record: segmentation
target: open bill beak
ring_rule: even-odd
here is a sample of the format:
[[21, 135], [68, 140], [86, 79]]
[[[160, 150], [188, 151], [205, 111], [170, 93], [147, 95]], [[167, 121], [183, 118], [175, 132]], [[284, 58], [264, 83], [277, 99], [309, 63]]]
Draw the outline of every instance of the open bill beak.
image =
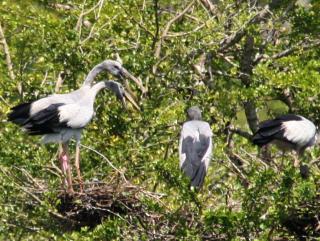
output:
[[140, 108], [131, 95], [126, 91], [124, 93], [124, 98], [121, 99], [122, 103], [127, 110], [126, 100], [128, 100], [136, 110], [141, 111]]
[[141, 80], [135, 77], [124, 68], [122, 68], [122, 71], [121, 76], [124, 77], [125, 77], [134, 81], [138, 86], [141, 90], [144, 95], [147, 91], [145, 87], [143, 85]]

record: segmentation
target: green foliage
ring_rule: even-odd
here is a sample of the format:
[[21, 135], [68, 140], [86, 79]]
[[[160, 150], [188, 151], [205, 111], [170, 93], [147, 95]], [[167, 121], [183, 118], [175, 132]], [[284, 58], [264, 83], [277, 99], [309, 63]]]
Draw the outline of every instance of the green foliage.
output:
[[[298, 170], [292, 166], [292, 156], [279, 157], [278, 150], [272, 149], [273, 162], [265, 165], [259, 156], [257, 149], [241, 136], [233, 136], [234, 146], [232, 152], [236, 153], [244, 160], [237, 171], [229, 158], [227, 125], [231, 124], [244, 130], [250, 130], [242, 107], [245, 101], [254, 100], [261, 120], [289, 111], [304, 115], [319, 124], [320, 119], [318, 91], [320, 87], [320, 56], [319, 45], [310, 49], [303, 47], [319, 37], [320, 4], [314, 0], [309, 7], [298, 6], [291, 1], [269, 1], [272, 14], [259, 23], [250, 22], [267, 1], [258, 1], [260, 6], [254, 8], [241, 1], [217, 1], [212, 13], [199, 1], [183, 16], [172, 23], [166, 37], [162, 39], [160, 57], [154, 55], [165, 26], [188, 4], [181, 1], [100, 1], [104, 4], [80, 18], [82, 13], [96, 6], [98, 1], [67, 0], [11, 1], [0, 1], [0, 20], [10, 52], [15, 79], [9, 78], [5, 53], [0, 51], [0, 229], [0, 240], [149, 240], [153, 231], [158, 234], [153, 239], [202, 240], [210, 239], [241, 240], [263, 240], [281, 238], [292, 240], [300, 235], [286, 225], [292, 215], [301, 216], [306, 213], [311, 217], [318, 217], [319, 170], [315, 165], [311, 167], [311, 175], [308, 180], [301, 178]], [[118, 168], [124, 171], [127, 179], [149, 191], [164, 193], [160, 203], [146, 199], [143, 204], [162, 217], [158, 223], [149, 223], [145, 228], [137, 218], [133, 220], [127, 215], [106, 217], [101, 224], [93, 228], [83, 227], [78, 230], [70, 230], [51, 216], [59, 201], [56, 190], [60, 185], [60, 179], [51, 171], [56, 160], [57, 145], [39, 145], [38, 138], [28, 136], [6, 120], [6, 115], [12, 106], [54, 93], [59, 74], [63, 73], [64, 82], [60, 92], [65, 93], [78, 88], [89, 70], [96, 64], [107, 58], [115, 58], [116, 52], [120, 55], [126, 68], [135, 75], [140, 77], [148, 88], [148, 93], [139, 99], [143, 112], [125, 111], [109, 92], [99, 94], [95, 103], [96, 115], [83, 134], [82, 143], [102, 153]], [[185, 109], [193, 105], [201, 106], [205, 120], [209, 121], [214, 134], [215, 149], [204, 187], [199, 191], [189, 189], [189, 181], [180, 171], [177, 151], [180, 127], [185, 118]], [[251, 85], [245, 86], [241, 80], [240, 66], [243, 60], [245, 37], [227, 49], [221, 52], [221, 43], [228, 37], [243, 29], [255, 39], [255, 57], [263, 50], [265, 59], [253, 66]], [[81, 168], [85, 180], [108, 180], [113, 169], [102, 157], [87, 149], [81, 149]], [[31, 204], [34, 197], [22, 189], [26, 183], [24, 170], [42, 185], [46, 185], [48, 191], [38, 205]], [[206, 72], [203, 76], [197, 72], [195, 65], [199, 64], [203, 53], [207, 53], [205, 65]], [[288, 91], [293, 99], [292, 106], [288, 106], [282, 99], [284, 91]], [[266, 43], [265, 31], [274, 29], [277, 37]], [[320, 154], [316, 147], [304, 161], [309, 162]], [[271, 57], [291, 48], [295, 51], [278, 59]], [[320, 236], [318, 230], [306, 228], [304, 235]], [[131, 84], [132, 89], [139, 97], [140, 91]], [[154, 2], [158, 2], [159, 10], [155, 11]], [[22, 85], [22, 93], [18, 93], [18, 85]], [[101, 79], [113, 77], [102, 74]], [[69, 149], [75, 150], [72, 142]]]

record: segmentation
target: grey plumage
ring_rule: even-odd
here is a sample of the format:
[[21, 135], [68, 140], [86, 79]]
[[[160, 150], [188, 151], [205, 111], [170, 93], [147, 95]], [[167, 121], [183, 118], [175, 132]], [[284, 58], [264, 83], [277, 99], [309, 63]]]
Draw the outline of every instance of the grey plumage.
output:
[[201, 120], [201, 110], [197, 107], [192, 107], [188, 109], [187, 113], [189, 121], [185, 122], [183, 125], [181, 133], [179, 147], [180, 167], [183, 172], [190, 178], [192, 186], [199, 188], [203, 185], [204, 179], [206, 175], [210, 161], [212, 153], [212, 132], [209, 123]]
[[269, 143], [275, 143], [279, 148], [284, 150], [288, 149], [295, 150], [298, 154], [302, 154], [305, 149], [315, 144], [317, 139], [316, 126], [309, 120], [304, 117], [299, 115], [287, 114], [288, 115], [283, 115], [271, 120], [268, 120], [261, 123], [258, 130], [254, 135], [252, 139], [253, 143], [259, 146], [263, 146]]

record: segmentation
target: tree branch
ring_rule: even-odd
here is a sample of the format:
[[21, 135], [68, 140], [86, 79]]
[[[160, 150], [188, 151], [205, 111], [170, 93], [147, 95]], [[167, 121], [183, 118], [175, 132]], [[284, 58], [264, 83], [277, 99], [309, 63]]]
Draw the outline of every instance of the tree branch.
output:
[[238, 128], [234, 128], [233, 126], [229, 126], [228, 129], [231, 132], [239, 135], [249, 140], [251, 140], [252, 136], [249, 132], [242, 130]]
[[228, 36], [221, 41], [220, 44], [219, 52], [225, 51], [225, 50], [239, 42], [246, 34], [247, 29], [251, 24], [255, 24], [259, 23], [265, 19], [270, 13], [268, 5], [267, 4], [265, 8], [264, 8], [256, 14], [246, 23], [237, 31], [230, 36]]
[[305, 42], [309, 40], [304, 40], [299, 42], [294, 46], [289, 47], [286, 49], [278, 53], [274, 54], [271, 56], [265, 54], [261, 54], [256, 57], [253, 63], [254, 66], [260, 63], [261, 62], [266, 62], [267, 60], [278, 59], [289, 56], [290, 55], [300, 50], [305, 51], [309, 50], [313, 48], [318, 47], [320, 46], [320, 41], [319, 39], [308, 43]]
[[[184, 10], [179, 13], [174, 17], [170, 20], [169, 20], [164, 29], [159, 40], [158, 41], [156, 45], [156, 47], [154, 55], [155, 58], [158, 59], [160, 58], [161, 50], [163, 41], [167, 36], [169, 30], [173, 23], [182, 18], [184, 14], [186, 14], [189, 10], [194, 4], [195, 1], [193, 0]], [[152, 73], [156, 75], [158, 64], [156, 64], [153, 66]]]
[[297, 45], [287, 49], [279, 53], [275, 54], [270, 58], [275, 59], [277, 59], [288, 56], [293, 53], [302, 48], [303, 51], [316, 47], [320, 46], [320, 40], [316, 40], [316, 41], [306, 44], [308, 43], [303, 43], [301, 47], [301, 44], [297, 44]]
[[[245, 43], [240, 63], [240, 70], [239, 77], [242, 82], [245, 86], [247, 88], [249, 87], [252, 81], [253, 67], [253, 61], [255, 53], [254, 48], [254, 38], [250, 35], [248, 35]], [[256, 110], [256, 106], [253, 100], [248, 100], [244, 102], [244, 108], [248, 124], [252, 132], [254, 133], [257, 131], [259, 122]]]
[[159, 10], [158, 0], [154, 0], [153, 3], [154, 1], [154, 7], [155, 21], [155, 25], [156, 27], [155, 34], [153, 35], [154, 39], [153, 37], [152, 49], [154, 49], [159, 37], [159, 14], [158, 10]]
[[[0, 24], [0, 43], [2, 44], [6, 60], [7, 70], [8, 68], [8, 74], [11, 80], [15, 80], [15, 75], [13, 71], [13, 66], [10, 54], [9, 47], [6, 41], [3, 29], [1, 23]], [[22, 93], [22, 88], [21, 83], [18, 83], [18, 86], [17, 86], [19, 94], [21, 95]]]

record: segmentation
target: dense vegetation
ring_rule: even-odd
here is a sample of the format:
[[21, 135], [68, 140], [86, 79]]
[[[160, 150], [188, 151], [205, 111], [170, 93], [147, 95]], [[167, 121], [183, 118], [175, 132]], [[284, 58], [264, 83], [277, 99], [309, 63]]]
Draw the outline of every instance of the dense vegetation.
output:
[[[146, 0], [1, 0], [0, 5], [0, 130], [0, 240], [106, 240], [110, 239], [137, 240], [161, 239], [194, 240], [242, 240], [309, 239], [320, 237], [319, 172], [318, 161], [319, 147], [312, 149], [302, 160], [311, 168], [309, 177], [301, 176], [299, 169], [293, 167], [293, 157], [289, 154], [283, 156], [274, 148], [270, 149], [271, 156], [267, 160], [250, 141], [251, 133], [255, 131], [259, 121], [287, 112], [299, 113], [320, 124], [320, 101], [318, 93], [320, 88], [320, 2], [316, 0], [281, 1], [201, 0], [186, 1]], [[41, 145], [36, 137], [29, 137], [5, 119], [11, 107], [23, 101], [29, 101], [56, 92], [64, 93], [80, 87], [84, 77], [94, 65], [108, 58], [116, 59], [116, 53], [121, 57], [124, 65], [131, 73], [141, 78], [148, 91], [144, 96], [132, 85], [134, 91], [139, 97], [143, 112], [125, 111], [110, 92], [100, 93], [95, 103], [96, 115], [84, 133], [82, 143], [102, 154], [104, 158], [88, 148], [82, 148], [82, 170], [85, 180], [98, 180], [108, 183], [115, 183], [119, 172], [107, 163], [107, 157], [132, 185], [141, 188], [141, 197], [131, 200], [143, 209], [116, 210], [103, 218], [102, 222], [95, 225], [72, 227], [59, 211], [60, 200], [58, 193], [61, 181], [56, 165], [57, 145]], [[199, 192], [189, 188], [188, 179], [179, 172], [177, 151], [180, 127], [185, 118], [185, 108], [199, 104], [214, 133], [214, 155], [203, 187]], [[148, 213], [129, 213], [138, 210]]]

